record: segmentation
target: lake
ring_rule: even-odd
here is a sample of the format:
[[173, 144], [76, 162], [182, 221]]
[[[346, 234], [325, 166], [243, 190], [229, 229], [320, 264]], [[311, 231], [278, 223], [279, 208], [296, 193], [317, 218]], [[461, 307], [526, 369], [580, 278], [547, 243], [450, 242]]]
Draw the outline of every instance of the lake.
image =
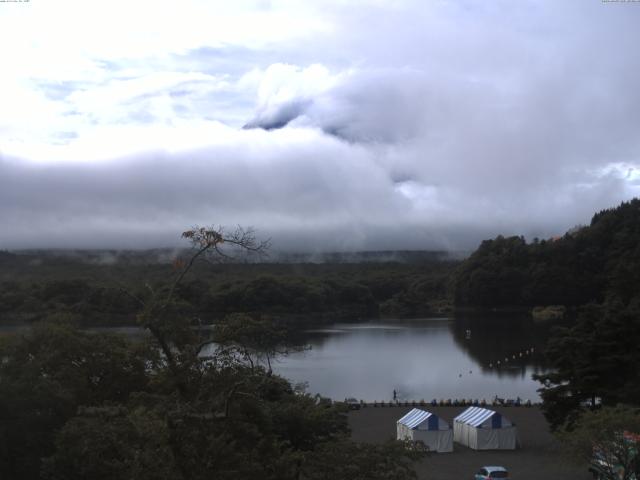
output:
[[[311, 349], [280, 358], [273, 366], [274, 370], [294, 383], [308, 382], [307, 392], [340, 400], [350, 396], [367, 401], [392, 401], [394, 388], [399, 400], [466, 399], [520, 398], [534, 402], [540, 401], [536, 390], [541, 385], [530, 378], [533, 373], [541, 373], [546, 370], [542, 355], [548, 334], [548, 327], [534, 323], [530, 318], [508, 317], [465, 317], [459, 315], [455, 318], [443, 318], [337, 323], [305, 331], [303, 339]], [[96, 331], [109, 331], [134, 336], [144, 333], [137, 327], [90, 329]], [[14, 334], [29, 328], [29, 326], [0, 326], [0, 334]]]
[[539, 401], [537, 390], [541, 385], [530, 378], [533, 373], [543, 373], [545, 369], [542, 353], [549, 329], [536, 324], [527, 318], [472, 318], [439, 318], [404, 321], [375, 321], [360, 323], [339, 323], [306, 332], [306, 340], [311, 346], [310, 350], [291, 354], [274, 365], [274, 370], [295, 383], [308, 382], [308, 392], [336, 399], [351, 397], [368, 401], [391, 401], [395, 388], [399, 400], [473, 398], [490, 400], [496, 397]]

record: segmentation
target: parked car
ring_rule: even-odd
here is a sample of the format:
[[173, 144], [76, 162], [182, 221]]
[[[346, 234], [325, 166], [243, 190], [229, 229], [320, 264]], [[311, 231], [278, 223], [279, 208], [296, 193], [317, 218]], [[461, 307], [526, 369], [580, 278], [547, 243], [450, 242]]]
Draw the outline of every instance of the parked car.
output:
[[500, 466], [483, 466], [475, 475], [475, 480], [481, 480], [502, 479], [509, 478], [509, 473], [504, 467]]

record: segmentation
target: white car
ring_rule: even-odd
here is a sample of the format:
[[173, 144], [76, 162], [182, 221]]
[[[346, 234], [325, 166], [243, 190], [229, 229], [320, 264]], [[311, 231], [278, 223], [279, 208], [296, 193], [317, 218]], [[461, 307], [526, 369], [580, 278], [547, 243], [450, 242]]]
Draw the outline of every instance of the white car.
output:
[[509, 473], [504, 467], [500, 466], [484, 466], [476, 473], [474, 479], [478, 480], [506, 479], [509, 478]]

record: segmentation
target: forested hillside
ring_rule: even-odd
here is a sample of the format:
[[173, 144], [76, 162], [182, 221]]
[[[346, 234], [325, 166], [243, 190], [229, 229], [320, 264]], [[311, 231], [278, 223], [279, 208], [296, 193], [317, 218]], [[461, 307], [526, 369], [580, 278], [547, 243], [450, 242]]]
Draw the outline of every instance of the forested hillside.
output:
[[[176, 291], [179, 306], [184, 313], [208, 323], [228, 314], [240, 312], [301, 320], [372, 318], [379, 316], [401, 317], [427, 315], [442, 312], [450, 306], [447, 283], [457, 262], [425, 257], [411, 263], [396, 262], [382, 263], [293, 263], [205, 264], [196, 266], [193, 277], [185, 280]], [[81, 325], [109, 325], [134, 323], [138, 306], [134, 297], [144, 298], [175, 273], [175, 264], [139, 263], [135, 259], [111, 264], [88, 263], [77, 258], [53, 255], [25, 254], [17, 255], [0, 251], [0, 322], [35, 321], [55, 311], [73, 314]]]
[[[476, 251], [456, 269], [451, 282], [455, 306], [505, 309], [555, 305], [570, 307], [575, 311], [570, 324], [555, 326], [544, 354], [553, 369], [533, 377], [541, 382], [540, 394], [543, 401], [543, 410], [552, 428], [565, 433], [587, 428], [589, 407], [604, 406], [603, 418], [612, 418], [629, 428], [625, 414], [612, 409], [621, 403], [636, 408], [640, 403], [640, 369], [640, 351], [637, 347], [640, 341], [640, 199], [634, 199], [615, 208], [604, 210], [594, 215], [589, 226], [572, 229], [562, 237], [528, 243], [521, 237], [499, 237], [484, 241]], [[637, 410], [633, 410], [634, 421], [640, 421]]]
[[627, 305], [640, 291], [640, 199], [634, 199], [615, 208], [604, 210], [594, 215], [590, 225], [567, 232], [563, 237], [547, 240], [535, 240], [528, 244], [523, 237], [498, 237], [492, 240], [483, 241], [479, 248], [457, 268], [453, 281], [454, 303], [458, 306], [503, 307], [529, 307], [539, 305], [557, 305], [576, 306], [592, 303], [601, 303], [609, 299], [616, 299]]

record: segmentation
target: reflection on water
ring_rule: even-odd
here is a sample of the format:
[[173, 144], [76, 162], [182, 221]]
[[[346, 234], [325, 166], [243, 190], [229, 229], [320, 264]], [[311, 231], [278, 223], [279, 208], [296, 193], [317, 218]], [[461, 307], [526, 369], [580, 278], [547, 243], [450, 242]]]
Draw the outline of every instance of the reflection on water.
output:
[[[539, 384], [530, 379], [532, 374], [545, 371], [542, 353], [548, 334], [548, 328], [537, 325], [527, 318], [484, 318], [459, 316], [455, 319], [442, 318], [391, 322], [376, 321], [361, 323], [341, 323], [308, 330], [301, 340], [310, 344], [312, 349], [292, 354], [278, 361], [274, 366], [275, 370], [295, 383], [308, 382], [310, 392], [337, 399], [352, 397], [369, 401], [392, 400], [394, 388], [400, 400], [424, 400], [453, 398], [491, 399], [495, 396], [537, 401]], [[132, 336], [147, 335], [140, 327], [122, 327], [118, 328], [95, 328], [89, 330], [116, 332]], [[30, 329], [24, 325], [0, 327], [0, 335], [11, 335]]]
[[328, 328], [316, 329], [307, 332], [311, 350], [293, 354], [279, 362], [275, 369], [293, 382], [308, 382], [310, 392], [337, 399], [353, 396], [365, 400], [391, 400], [395, 388], [401, 400], [456, 398], [490, 399], [494, 397], [530, 399], [537, 402], [539, 384], [530, 379], [532, 374], [544, 371], [541, 355], [547, 334], [545, 329], [537, 326], [527, 319], [498, 319], [458, 318], [414, 320], [401, 322], [378, 322], [332, 325]]

